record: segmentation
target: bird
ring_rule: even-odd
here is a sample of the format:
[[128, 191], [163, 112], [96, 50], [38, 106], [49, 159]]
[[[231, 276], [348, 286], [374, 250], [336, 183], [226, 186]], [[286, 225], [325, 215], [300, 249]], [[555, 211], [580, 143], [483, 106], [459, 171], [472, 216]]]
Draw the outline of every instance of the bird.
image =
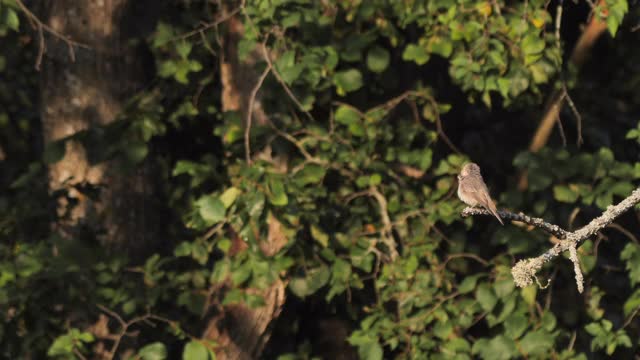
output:
[[480, 167], [474, 163], [466, 163], [463, 167], [458, 177], [458, 189], [457, 194], [460, 200], [472, 207], [482, 206], [494, 215], [503, 226], [504, 224], [497, 211], [495, 204], [491, 198], [487, 187], [480, 172]]

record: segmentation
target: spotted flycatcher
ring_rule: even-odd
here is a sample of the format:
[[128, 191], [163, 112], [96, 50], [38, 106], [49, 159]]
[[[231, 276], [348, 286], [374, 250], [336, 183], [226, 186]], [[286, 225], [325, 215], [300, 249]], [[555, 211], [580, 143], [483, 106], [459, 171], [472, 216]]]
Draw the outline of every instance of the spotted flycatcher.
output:
[[462, 169], [458, 177], [458, 190], [457, 194], [461, 201], [472, 207], [482, 206], [491, 212], [499, 221], [504, 226], [503, 222], [498, 213], [496, 207], [489, 194], [489, 192], [480, 172], [480, 167], [474, 163], [467, 163]]

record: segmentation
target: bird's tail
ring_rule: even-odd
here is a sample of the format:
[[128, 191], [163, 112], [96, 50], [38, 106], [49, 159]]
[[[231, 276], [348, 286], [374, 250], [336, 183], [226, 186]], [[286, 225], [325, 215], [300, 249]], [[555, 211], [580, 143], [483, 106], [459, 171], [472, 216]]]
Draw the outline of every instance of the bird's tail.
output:
[[502, 225], [504, 226], [504, 224], [502, 220], [497, 211], [497, 209], [495, 205], [490, 197], [487, 197], [487, 203], [489, 206], [488, 210], [496, 217], [501, 224]]

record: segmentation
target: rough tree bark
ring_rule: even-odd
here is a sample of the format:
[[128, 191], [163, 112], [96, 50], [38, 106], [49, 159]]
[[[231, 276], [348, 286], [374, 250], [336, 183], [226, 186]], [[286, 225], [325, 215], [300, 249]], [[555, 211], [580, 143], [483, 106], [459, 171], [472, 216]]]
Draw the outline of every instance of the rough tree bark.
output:
[[[105, 0], [99, 1], [52, 0], [41, 2], [42, 21], [60, 34], [85, 45], [89, 48], [70, 48], [66, 42], [45, 32], [44, 55], [41, 73], [42, 120], [45, 144], [85, 131], [112, 123], [123, 108], [124, 103], [144, 84], [147, 74], [151, 75], [153, 70], [144, 68], [145, 53], [129, 44], [131, 40], [153, 27], [154, 10], [149, 1]], [[152, 232], [157, 229], [156, 206], [149, 206], [154, 194], [152, 170], [147, 162], [140, 166], [132, 174], [124, 175], [115, 168], [112, 161], [93, 164], [88, 157], [88, 150], [79, 141], [67, 141], [65, 158], [49, 166], [49, 182], [51, 191], [68, 193], [58, 204], [59, 215], [66, 214], [66, 218], [55, 225], [57, 232], [69, 238], [85, 235], [96, 236], [102, 245], [116, 251], [121, 251], [139, 259], [150, 249], [154, 249], [152, 242], [157, 238]], [[98, 189], [98, 197], [89, 197], [81, 188]]]
[[[258, 359], [270, 335], [269, 326], [279, 315], [285, 300], [285, 284], [279, 280], [268, 288], [257, 292], [264, 297], [265, 306], [253, 309], [241, 304], [225, 306], [222, 313], [211, 316], [202, 338], [215, 340], [219, 346], [217, 353], [217, 359]], [[244, 30], [240, 15], [234, 15], [223, 25], [224, 34], [221, 40], [222, 52], [220, 60], [220, 74], [223, 87], [221, 103], [224, 111], [238, 111], [244, 120], [248, 115], [248, 108], [252, 91], [259, 80], [260, 74], [255, 71], [254, 65], [260, 58], [258, 53], [240, 61], [238, 54], [238, 43], [243, 36]], [[280, 223], [275, 217], [270, 216], [267, 224], [269, 229], [267, 238], [263, 240], [261, 248], [265, 255], [273, 257], [287, 242], [281, 229]], [[267, 123], [268, 119], [262, 108], [259, 96], [253, 104], [253, 123], [259, 126]], [[224, 2], [222, 8], [224, 18], [240, 5], [239, 1]], [[247, 247], [242, 247], [241, 251], [245, 251]]]

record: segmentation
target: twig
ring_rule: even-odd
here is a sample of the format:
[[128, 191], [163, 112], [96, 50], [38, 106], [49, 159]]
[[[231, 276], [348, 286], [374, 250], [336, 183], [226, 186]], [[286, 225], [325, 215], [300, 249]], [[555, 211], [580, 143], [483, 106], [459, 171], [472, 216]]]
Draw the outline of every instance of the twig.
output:
[[202, 238], [205, 240], [209, 239], [212, 236], [220, 231], [227, 222], [226, 218], [224, 221], [222, 221], [208, 230], [203, 236]]
[[560, 136], [562, 141], [563, 147], [566, 147], [567, 143], [565, 134], [561, 119], [559, 114], [558, 113], [556, 122], [558, 127]]
[[[123, 337], [126, 336], [135, 336], [126, 331], [132, 326], [142, 322], [150, 326], [155, 327], [156, 324], [151, 321], [152, 320], [160, 321], [168, 324], [173, 328], [179, 328], [176, 322], [160, 316], [149, 313], [144, 315], [135, 317], [128, 321], [126, 321], [116, 312], [100, 304], [95, 305], [103, 312], [115, 319], [120, 325], [120, 331], [111, 338], [114, 342], [111, 347], [106, 356], [106, 358], [110, 360], [115, 358], [116, 352]], [[198, 340], [197, 338], [187, 333], [184, 334], [193, 340]]]
[[305, 110], [303, 106], [294, 94], [290, 88], [282, 78], [278, 71], [273, 66], [273, 64], [270, 58], [269, 51], [266, 45], [266, 42], [262, 42], [262, 47], [263, 57], [269, 66], [269, 67], [279, 83], [281, 84], [283, 88], [290, 98], [298, 107], [309, 119], [309, 120], [314, 121], [313, 116], [308, 112], [310, 111]]
[[432, 101], [432, 106], [434, 106], [434, 111], [435, 115], [436, 125], [437, 132], [439, 135], [443, 140], [450, 148], [452, 150], [457, 154], [461, 154], [461, 152], [453, 143], [448, 137], [444, 131], [441, 120], [439, 111], [437, 107], [437, 104], [434, 99], [430, 99], [431, 103]]
[[260, 77], [258, 81], [252, 90], [249, 100], [244, 135], [245, 155], [247, 164], [251, 164], [250, 134], [251, 127], [252, 123], [253, 109], [257, 93], [261, 87], [264, 81], [271, 70], [270, 64], [267, 64], [267, 66]]
[[576, 142], [578, 147], [583, 143], [582, 132], [582, 117], [578, 111], [576, 106], [569, 94], [565, 84], [563, 82], [563, 90], [567, 103], [572, 111], [576, 119], [577, 125], [577, 138]]
[[75, 46], [80, 48], [91, 49], [89, 45], [72, 40], [71, 38], [57, 31], [48, 25], [44, 23], [31, 11], [24, 4], [21, 0], [15, 0], [16, 3], [21, 10], [29, 20], [38, 30], [39, 44], [39, 48], [36, 60], [35, 68], [39, 71], [44, 53], [46, 52], [46, 47], [44, 37], [44, 31], [58, 38], [66, 43], [69, 50], [69, 55], [72, 62], [75, 61], [75, 53], [73, 47]]
[[78, 349], [74, 347], [72, 351], [73, 351], [74, 355], [75, 355], [81, 360], [85, 360], [87, 359]]
[[444, 262], [440, 266], [441, 268], [445, 268], [448, 263], [452, 260], [459, 258], [467, 258], [472, 259], [478, 262], [484, 266], [489, 266], [489, 262], [483, 259], [477, 255], [470, 253], [458, 253], [456, 254], [452, 254], [447, 256]]
[[39, 41], [38, 51], [36, 59], [35, 68], [38, 71], [40, 71], [43, 57], [46, 50], [45, 42], [44, 40], [43, 27], [41, 26], [37, 26]]
[[243, 4], [232, 10], [232, 11], [210, 23], [208, 23], [196, 29], [181, 35], [169, 39], [169, 42], [179, 40], [183, 40], [192, 36], [202, 33], [207, 30], [216, 26], [228, 20], [239, 12], [243, 9]]
[[[598, 217], [592, 220], [589, 224], [573, 232], [567, 232], [565, 240], [559, 242], [550, 249], [538, 257], [521, 260], [512, 268], [512, 275], [517, 286], [524, 287], [533, 283], [536, 278], [536, 274], [544, 264], [557, 257], [566, 251], [572, 252], [587, 239], [595, 235], [602, 229], [611, 223], [622, 214], [640, 202], [640, 188], [637, 188], [625, 199], [616, 205], [611, 205]], [[579, 291], [581, 288], [580, 280], [582, 276], [576, 273], [576, 278]], [[579, 264], [573, 259], [574, 265], [574, 269], [579, 272]]]
[[569, 216], [568, 223], [568, 228], [570, 231], [573, 230], [573, 223], [580, 212], [580, 207], [575, 207]]
[[561, 51], [561, 43], [560, 32], [562, 16], [563, 6], [563, 1], [559, 1], [556, 8], [555, 28], [555, 32], [556, 44], [559, 50]]
[[606, 226], [609, 228], [612, 228], [617, 230], [626, 236], [635, 243], [640, 245], [640, 243], [637, 238], [637, 237], [633, 235], [630, 231], [619, 225], [615, 223], [612, 223]]
[[[565, 239], [569, 233], [557, 225], [548, 223], [540, 218], [531, 217], [521, 212], [515, 213], [504, 210], [498, 210], [498, 213], [503, 220], [519, 221], [539, 228], [560, 239]], [[481, 215], [494, 216], [491, 212], [483, 208], [467, 207], [462, 211], [461, 216], [465, 217], [477, 215]]]
[[381, 220], [383, 224], [383, 228], [381, 234], [382, 239], [389, 249], [390, 257], [391, 262], [396, 259], [398, 255], [396, 242], [393, 237], [392, 230], [392, 224], [388, 213], [387, 206], [387, 200], [379, 191], [374, 185], [368, 190], [368, 195], [372, 196], [378, 203]]
[[115, 335], [111, 349], [109, 350], [107, 358], [112, 359], [114, 358], [119, 344], [124, 336], [127, 335], [127, 331], [129, 327], [139, 322], [145, 321], [149, 318], [149, 314], [142, 316], [134, 318], [127, 322], [118, 314], [102, 305], [98, 304], [97, 307], [102, 311], [109, 315], [115, 319], [119, 322], [121, 328], [118, 334]]
[[430, 310], [417, 316], [412, 317], [404, 319], [399, 323], [422, 321], [427, 318], [431, 315], [439, 308], [445, 303], [450, 300], [455, 298], [461, 294], [457, 291], [446, 296], [441, 298]]
[[584, 281], [582, 272], [580, 268], [580, 264], [579, 259], [577, 254], [577, 250], [575, 246], [571, 246], [573, 247], [569, 247], [569, 252], [570, 256], [569, 257], [572, 262], [574, 266], [574, 270], [577, 287], [579, 293], [583, 293], [584, 289]]
[[622, 329], [626, 328], [632, 321], [638, 313], [640, 310], [640, 306], [638, 306], [628, 318], [625, 322], [623, 326], [622, 325]]
[[[305, 158], [305, 162], [312, 163], [320, 165], [327, 165], [326, 161], [313, 156], [303, 147], [305, 146], [292, 135], [281, 130], [272, 123], [274, 122], [269, 121], [270, 126], [276, 133], [278, 135], [289, 141], [291, 143], [296, 146], [296, 147]], [[292, 171], [294, 173], [298, 171]]]

